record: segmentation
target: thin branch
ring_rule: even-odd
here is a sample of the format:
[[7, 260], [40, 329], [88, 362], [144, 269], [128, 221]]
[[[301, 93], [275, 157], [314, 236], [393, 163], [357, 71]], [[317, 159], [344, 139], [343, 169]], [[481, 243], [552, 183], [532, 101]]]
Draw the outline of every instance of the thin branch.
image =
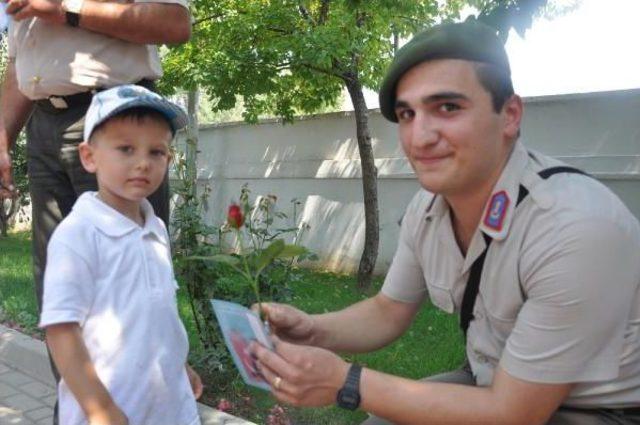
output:
[[221, 13], [222, 14], [211, 15], [194, 21], [192, 24], [194, 27], [202, 23], [207, 21], [216, 19], [224, 17], [226, 15]]
[[304, 6], [303, 4], [299, 4], [298, 7], [300, 14], [303, 18], [305, 20], [312, 26], [315, 26], [315, 23], [310, 15], [308, 11]]

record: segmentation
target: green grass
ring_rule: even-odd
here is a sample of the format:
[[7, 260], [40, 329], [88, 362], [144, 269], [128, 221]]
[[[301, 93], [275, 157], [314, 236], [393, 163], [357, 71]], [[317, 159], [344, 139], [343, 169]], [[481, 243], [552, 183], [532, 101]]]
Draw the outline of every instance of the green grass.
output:
[[32, 273], [30, 233], [26, 232], [11, 234], [6, 238], [0, 237], [0, 320], [18, 325], [21, 329], [30, 333], [36, 333], [37, 317], [37, 305]]
[[[373, 353], [348, 357], [349, 361], [356, 361], [376, 370], [407, 378], [417, 379], [458, 367], [463, 361], [463, 347], [456, 317], [444, 313], [426, 303], [407, 333], [392, 345]], [[30, 331], [34, 329], [36, 317], [36, 304], [31, 273], [30, 241], [28, 233], [16, 233], [5, 239], [0, 238], [0, 306], [2, 310], [2, 319], [15, 322]], [[300, 270], [295, 272], [291, 286], [294, 296], [292, 304], [307, 312], [316, 313], [340, 309], [368, 297], [357, 290], [355, 277], [307, 270]], [[211, 389], [216, 396], [229, 398], [240, 409], [231, 411], [257, 423], [265, 423], [266, 414], [275, 403], [274, 399], [266, 392], [249, 388], [237, 379], [229, 385], [230, 390], [218, 392], [218, 388]], [[287, 409], [295, 424], [323, 425], [357, 424], [367, 416], [361, 412], [349, 412], [333, 407], [318, 409]], [[189, 336], [192, 350], [199, 350], [199, 344], [188, 300], [182, 289], [179, 293], [179, 309]], [[382, 280], [376, 279], [372, 293], [379, 289]]]

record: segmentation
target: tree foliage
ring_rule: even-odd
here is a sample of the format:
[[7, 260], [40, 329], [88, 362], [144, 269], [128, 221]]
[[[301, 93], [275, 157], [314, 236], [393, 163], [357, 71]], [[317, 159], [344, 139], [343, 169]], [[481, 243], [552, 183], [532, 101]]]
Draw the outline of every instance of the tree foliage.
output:
[[372, 0], [366, 1], [345, 0], [283, 1], [268, 2], [257, 0], [242, 1], [228, 0], [219, 1], [195, 0], [193, 4], [195, 24], [191, 42], [172, 50], [164, 60], [165, 72], [163, 88], [199, 86], [210, 99], [214, 100], [216, 111], [234, 108], [238, 94], [244, 97], [245, 119], [251, 122], [263, 114], [275, 115], [290, 121], [296, 112], [312, 113], [328, 105], [334, 105], [342, 92], [345, 78], [357, 76], [363, 86], [374, 89], [378, 86], [385, 69], [394, 53], [392, 40], [394, 36], [407, 37], [419, 28], [433, 24], [437, 18], [451, 19], [456, 17], [462, 2], [450, 2], [441, 8], [437, 2]]
[[328, 106], [334, 106], [346, 87], [354, 106], [357, 138], [361, 162], [365, 216], [365, 245], [358, 272], [358, 279], [363, 288], [370, 284], [378, 250], [377, 174], [368, 123], [368, 111], [362, 88], [377, 89], [401, 39], [408, 38], [420, 30], [440, 22], [458, 19], [463, 7], [476, 7], [480, 14], [470, 19], [479, 19], [494, 26], [504, 39], [512, 26], [522, 33], [530, 26], [533, 14], [546, 4], [546, 0], [429, 0], [425, 1], [405, 0], [194, 0], [192, 4], [194, 20], [193, 36], [189, 43], [172, 49], [164, 58], [165, 75], [160, 88], [170, 93], [177, 88], [192, 90], [199, 88], [214, 103], [213, 110], [218, 111], [235, 108], [238, 97], [244, 100], [244, 120], [254, 122], [262, 115], [273, 115], [290, 122], [296, 113], [311, 113]]

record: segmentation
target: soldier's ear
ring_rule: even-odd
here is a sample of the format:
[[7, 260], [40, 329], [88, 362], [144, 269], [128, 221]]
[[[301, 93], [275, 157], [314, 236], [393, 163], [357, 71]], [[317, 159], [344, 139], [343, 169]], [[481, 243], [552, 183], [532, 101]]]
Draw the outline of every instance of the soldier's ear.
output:
[[521, 97], [515, 94], [506, 100], [503, 109], [503, 114], [504, 120], [503, 131], [504, 135], [507, 140], [514, 140], [518, 138], [520, 131], [521, 122], [524, 110], [524, 106]]

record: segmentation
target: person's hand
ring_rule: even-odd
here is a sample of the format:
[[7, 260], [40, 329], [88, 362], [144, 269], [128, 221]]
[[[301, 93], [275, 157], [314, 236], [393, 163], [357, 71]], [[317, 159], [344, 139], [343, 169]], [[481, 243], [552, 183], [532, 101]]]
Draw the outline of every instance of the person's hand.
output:
[[103, 410], [98, 411], [88, 416], [87, 418], [89, 425], [130, 425], [127, 417], [114, 403], [109, 409]]
[[10, 153], [6, 150], [0, 148], [0, 199], [6, 198], [10, 198], [17, 195], [14, 186], [12, 176], [12, 166], [11, 157]]
[[[313, 317], [289, 305], [274, 303], [263, 303], [260, 305], [264, 315], [268, 321], [272, 331], [280, 338], [286, 341], [300, 344], [315, 345], [317, 337], [315, 333]], [[252, 307], [258, 313], [258, 306], [257, 304]]]
[[200, 398], [203, 392], [204, 387], [201, 379], [198, 373], [189, 366], [191, 365], [186, 364], [185, 367], [194, 396], [196, 400]]
[[66, 21], [65, 14], [61, 5], [61, 0], [8, 0], [6, 3], [6, 13], [11, 16], [14, 20], [19, 21], [26, 19], [35, 17], [53, 23], [64, 25]]
[[336, 402], [337, 392], [344, 385], [349, 368], [349, 364], [330, 351], [316, 347], [297, 345], [285, 342], [273, 337], [275, 348], [274, 352], [255, 342], [250, 347], [257, 360], [257, 365], [267, 382], [271, 385], [274, 396], [281, 401], [296, 406], [316, 407], [330, 405]]

